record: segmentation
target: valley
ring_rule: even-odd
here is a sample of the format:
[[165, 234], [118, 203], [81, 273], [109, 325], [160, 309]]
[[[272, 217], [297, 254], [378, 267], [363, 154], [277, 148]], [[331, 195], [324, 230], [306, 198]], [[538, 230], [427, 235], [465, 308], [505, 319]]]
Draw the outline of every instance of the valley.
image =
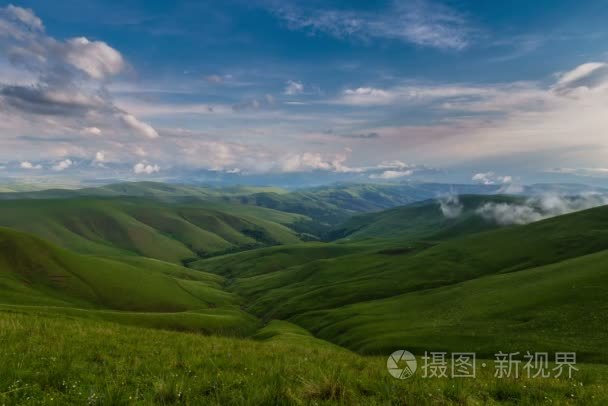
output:
[[[569, 380], [529, 381], [530, 392], [514, 381], [498, 381], [484, 373], [482, 381], [467, 383], [446, 379], [434, 383], [419, 377], [401, 382], [388, 375], [383, 364], [390, 353], [401, 347], [421, 356], [426, 351], [473, 351], [482, 359], [491, 359], [497, 351], [577, 352], [585, 382], [568, 401], [586, 405], [607, 398], [606, 364], [608, 269], [608, 206], [595, 207], [524, 224], [501, 224], [484, 217], [479, 208], [489, 204], [519, 207], [527, 202], [526, 197], [497, 194], [468, 194], [452, 198], [459, 215], [446, 214], [443, 197], [429, 198], [402, 186], [368, 187], [364, 185], [301, 192], [253, 190], [138, 183], [105, 186], [99, 190], [50, 192], [16, 192], [0, 200], [0, 326], [0, 341], [7, 344], [0, 354], [4, 366], [24, 361], [28, 368], [6, 368], [0, 376], [0, 400], [6, 402], [49, 402], [50, 398], [79, 403], [94, 394], [101, 403], [127, 403], [134, 398], [142, 403], [223, 403], [229, 391], [239, 399], [266, 402], [280, 399], [288, 403], [402, 403], [530, 402], [537, 396], [548, 396], [559, 404], [570, 396]], [[337, 212], [346, 220], [332, 226], [323, 217]], [[19, 362], [16, 356], [26, 341], [32, 353]], [[254, 391], [252, 381], [264, 382], [264, 391]], [[438, 188], [423, 184], [416, 191]], [[61, 386], [74, 380], [74, 390]], [[33, 376], [38, 367], [45, 371], [42, 376]], [[50, 366], [53, 357], [64, 365]], [[151, 363], [150, 370], [143, 370], [142, 362]], [[259, 196], [271, 192], [273, 201]], [[33, 354], [47, 352], [39, 359]]]

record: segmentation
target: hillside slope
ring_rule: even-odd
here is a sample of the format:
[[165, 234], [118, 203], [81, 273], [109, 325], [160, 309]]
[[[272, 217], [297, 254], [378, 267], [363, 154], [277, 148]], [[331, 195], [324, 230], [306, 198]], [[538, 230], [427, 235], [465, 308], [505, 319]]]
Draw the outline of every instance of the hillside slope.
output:
[[0, 307], [18, 312], [68, 315], [74, 317], [114, 321], [119, 323], [160, 328], [222, 333], [251, 332], [258, 325], [256, 320], [238, 309], [240, 300], [237, 296], [222, 289], [223, 278], [214, 275], [188, 269], [159, 261], [137, 257], [108, 259], [81, 255], [59, 248], [36, 237], [12, 230], [0, 228]]
[[0, 225], [32, 233], [61, 246], [83, 253], [101, 255], [138, 255], [178, 263], [191, 259], [216, 253], [260, 246], [300, 242], [296, 232], [286, 226], [303, 218], [299, 215], [282, 213], [267, 209], [251, 207], [245, 209], [228, 205], [181, 205], [165, 204], [151, 200], [132, 198], [106, 199], [79, 198], [74, 199], [26, 200], [0, 201]]
[[333, 240], [342, 239], [346, 241], [373, 238], [398, 238], [402, 240], [434, 239], [455, 237], [496, 228], [497, 224], [486, 220], [476, 213], [477, 209], [485, 203], [511, 203], [523, 201], [523, 198], [501, 195], [463, 195], [450, 202], [445, 199], [439, 199], [427, 200], [378, 212], [357, 215], [331, 230], [328, 234], [328, 239]]
[[[554, 347], [574, 348], [587, 335], [591, 344], [608, 338], [599, 330], [608, 322], [603, 301], [608, 294], [608, 279], [605, 271], [608, 267], [608, 207], [601, 207], [522, 226], [513, 226], [430, 244], [394, 241], [381, 247], [371, 244], [357, 244], [355, 250], [339, 256], [317, 257], [310, 261], [282, 258], [284, 266], [259, 268], [258, 262], [267, 263], [273, 258], [256, 257], [254, 250], [245, 256], [233, 255], [195, 263], [197, 268], [227, 275], [232, 279], [231, 289], [246, 299], [248, 310], [265, 319], [279, 318], [294, 321], [325, 338], [358, 351], [380, 353], [407, 343], [416, 349], [427, 343], [434, 348], [460, 348], [463, 342], [481, 351], [491, 351], [486, 343], [505, 337], [522, 346], [533, 345], [537, 348], [548, 341], [541, 337], [550, 335]], [[599, 345], [583, 345], [589, 359], [608, 360]], [[539, 331], [516, 339], [507, 330], [534, 326]], [[580, 327], [580, 335], [573, 336], [565, 323], [571, 318], [573, 324]], [[466, 326], [471, 322], [471, 335], [459, 330], [459, 325]], [[559, 326], [551, 322], [551, 317], [558, 315]], [[439, 334], [452, 328], [453, 334]], [[408, 316], [411, 323], [404, 329]]]

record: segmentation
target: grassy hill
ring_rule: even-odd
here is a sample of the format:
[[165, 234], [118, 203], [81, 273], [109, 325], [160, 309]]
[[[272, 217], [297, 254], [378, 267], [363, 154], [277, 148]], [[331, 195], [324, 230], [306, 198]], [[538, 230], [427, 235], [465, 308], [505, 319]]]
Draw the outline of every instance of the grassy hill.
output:
[[36, 313], [67, 314], [80, 317], [108, 320], [124, 323], [174, 329], [186, 329], [210, 332], [215, 331], [235, 332], [251, 330], [257, 323], [254, 318], [238, 310], [240, 299], [234, 294], [222, 290], [223, 278], [150, 259], [136, 258], [123, 260], [80, 255], [57, 247], [35, 237], [12, 230], [0, 228], [0, 303], [3, 307]]
[[458, 215], [446, 216], [442, 211], [442, 203], [440, 199], [427, 200], [378, 212], [356, 215], [327, 233], [330, 240], [342, 239], [347, 240], [358, 240], [372, 238], [398, 238], [402, 240], [431, 239], [441, 239], [459, 236], [492, 229], [497, 227], [496, 223], [487, 221], [474, 212], [484, 203], [511, 203], [523, 201], [523, 198], [500, 195], [464, 195], [458, 197], [458, 202], [452, 204], [458, 209]]
[[82, 253], [101, 255], [139, 255], [176, 263], [211, 254], [266, 245], [300, 242], [297, 233], [288, 227], [292, 223], [302, 220], [302, 216], [253, 207], [234, 207], [230, 204], [218, 205], [177, 205], [136, 198], [106, 199], [80, 198], [76, 199], [24, 200], [0, 201], [0, 225], [17, 229], [37, 235], [54, 243]]
[[184, 185], [145, 181], [110, 184], [96, 187], [88, 187], [77, 189], [72, 187], [50, 188], [42, 186], [14, 185], [8, 185], [0, 187], [0, 200], [29, 199], [47, 199], [56, 198], [60, 199], [82, 197], [138, 197], [159, 200], [167, 202], [188, 202], [213, 199], [224, 196], [233, 196], [248, 195], [256, 193], [285, 193], [283, 189], [271, 187], [257, 187], [241, 186], [219, 187]]
[[[505, 337], [516, 345], [540, 347], [548, 342], [540, 337], [549, 335], [552, 346], [570, 348], [589, 336], [588, 344], [583, 345], [589, 359], [608, 361], [608, 353], [598, 343], [607, 338], [600, 327], [608, 322], [602, 301], [608, 292], [608, 280], [604, 270], [608, 268], [608, 207], [601, 207], [522, 226], [509, 227], [445, 241], [432, 245], [412, 242], [394, 243], [381, 247], [371, 244], [359, 244], [353, 252], [341, 256], [321, 257], [308, 261], [296, 258], [282, 258], [278, 267], [258, 266], [258, 262], [265, 264], [273, 259], [251, 253], [223, 257], [196, 263], [196, 268], [221, 273], [231, 278], [231, 289], [245, 298], [248, 310], [265, 319], [279, 318], [294, 321], [326, 339], [362, 352], [383, 353], [390, 348], [408, 343], [414, 348], [421, 348], [425, 343], [437, 348], [454, 350], [468, 344], [482, 351], [490, 351], [488, 345]], [[578, 313], [582, 316], [572, 323], [581, 329], [578, 336], [573, 336], [565, 322]], [[521, 328], [537, 328], [535, 333], [514, 335], [508, 333], [515, 323]], [[474, 326], [468, 334], [458, 326], [467, 327], [466, 319]], [[411, 332], [403, 327], [409, 316]], [[464, 307], [457, 306], [460, 298], [468, 305]], [[454, 334], [444, 333], [451, 328]]]
[[300, 231], [320, 235], [330, 227], [344, 222], [353, 214], [382, 210], [415, 202], [435, 198], [444, 193], [475, 194], [493, 194], [499, 190], [499, 186], [475, 185], [458, 185], [423, 183], [383, 184], [339, 184], [314, 188], [290, 191], [273, 187], [261, 187], [239, 186], [219, 187], [170, 184], [155, 182], [126, 182], [116, 184], [72, 190], [58, 189], [27, 191], [19, 193], [0, 193], [0, 200], [31, 199], [61, 199], [83, 197], [137, 197], [156, 200], [168, 203], [225, 203], [229, 202], [268, 208], [284, 212], [300, 214], [315, 220], [315, 222], [300, 222]]
[[140, 183], [106, 187], [107, 196], [1, 200], [0, 227], [0, 344], [0, 403], [207, 404], [245, 403], [302, 404], [524, 404], [604, 404], [608, 397], [606, 366], [580, 365], [587, 371], [576, 380], [495, 380], [489, 368], [477, 380], [395, 380], [386, 373], [386, 356], [401, 347], [420, 355], [425, 351], [476, 351], [479, 357], [492, 358], [497, 351], [576, 351], [580, 362], [608, 364], [608, 330], [608, 207], [600, 207], [521, 226], [496, 227], [473, 213], [484, 202], [518, 201], [518, 197], [461, 195], [459, 216], [446, 217], [435, 200], [357, 216], [334, 229], [335, 242], [306, 242], [305, 229], [328, 229], [330, 224], [322, 219], [379, 209], [436, 192], [432, 185], [369, 186], [352, 185], [292, 192], [235, 188], [229, 195], [181, 186]]
[[301, 329], [288, 323], [272, 323], [260, 331], [255, 340], [219, 337], [124, 326], [104, 322], [58, 316], [31, 315], [0, 309], [0, 340], [3, 344], [0, 354], [0, 401], [4, 404], [138, 404], [144, 405], [191, 404], [220, 405], [274, 404], [365, 405], [414, 404], [418, 405], [509, 404], [559, 404], [598, 405], [608, 401], [608, 370], [605, 366], [577, 364], [583, 373], [576, 380], [560, 379], [494, 379], [492, 369], [480, 370], [477, 379], [424, 379], [417, 375], [405, 380], [396, 380], [386, 372], [386, 357], [364, 357], [316, 339]]

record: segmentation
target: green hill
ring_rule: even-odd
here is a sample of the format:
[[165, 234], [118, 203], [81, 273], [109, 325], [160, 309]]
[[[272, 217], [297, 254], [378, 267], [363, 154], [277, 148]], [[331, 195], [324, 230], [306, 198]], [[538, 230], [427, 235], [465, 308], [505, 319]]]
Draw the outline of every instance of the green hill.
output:
[[476, 379], [424, 379], [418, 375], [406, 380], [396, 380], [386, 372], [386, 356], [364, 357], [316, 339], [300, 328], [284, 322], [268, 324], [253, 340], [154, 330], [63, 316], [35, 315], [3, 310], [0, 306], [0, 363], [3, 367], [0, 376], [0, 401], [4, 404], [137, 404], [148, 405], [187, 404], [198, 405], [257, 404], [388, 405], [537, 404], [541, 403], [591, 405], [605, 404], [608, 397], [606, 366], [577, 364], [582, 374], [575, 379], [496, 379], [492, 377], [493, 369], [480, 370]]
[[250, 207], [244, 208], [228, 204], [219, 205], [215, 204], [177, 205], [136, 198], [103, 199], [79, 198], [75, 199], [25, 200], [0, 201], [0, 225], [17, 229], [37, 235], [54, 243], [82, 253], [105, 255], [138, 255], [178, 263], [195, 258], [223, 252], [274, 244], [294, 243], [300, 240], [296, 232], [288, 227], [291, 223], [302, 220], [302, 216], [277, 212], [269, 209]]
[[29, 199], [58, 199], [82, 197], [138, 197], [159, 200], [167, 202], [188, 202], [215, 199], [222, 197], [248, 195], [256, 193], [285, 193], [283, 189], [271, 187], [256, 187], [240, 186], [218, 187], [200, 186], [144, 181], [137, 182], [127, 182], [111, 184], [95, 187], [87, 187], [78, 189], [72, 188], [49, 188], [44, 186], [14, 185], [8, 185], [0, 187], [0, 200]]
[[[562, 346], [570, 348], [588, 335], [590, 342], [596, 343], [607, 338], [600, 332], [602, 323], [608, 322], [601, 297], [608, 295], [608, 280], [603, 269], [608, 269], [608, 258], [604, 252], [608, 247], [608, 207], [601, 207], [522, 226], [513, 226], [444, 241], [434, 245], [412, 242], [399, 243], [395, 241], [380, 248], [373, 244], [357, 245], [354, 253], [339, 256], [316, 258], [311, 261], [281, 259], [282, 267], [258, 267], [257, 262], [268, 263], [272, 258], [255, 257], [255, 251], [242, 255], [227, 256], [196, 263], [197, 268], [229, 275], [232, 281], [231, 289], [245, 298], [248, 310], [265, 319], [279, 318], [294, 321], [325, 338], [358, 351], [380, 353], [403, 344], [408, 336], [398, 309], [403, 305], [403, 314], [420, 315], [411, 318], [410, 330], [427, 332], [405, 342], [419, 349], [426, 341], [434, 348], [453, 349], [462, 347], [464, 343], [474, 345], [481, 351], [489, 351], [489, 347], [458, 329], [458, 320], [465, 320], [469, 315], [478, 329], [489, 329], [485, 336], [477, 330], [471, 330], [488, 343], [492, 337], [513, 340], [513, 346], [535, 344], [535, 349], [547, 341], [539, 339], [543, 335], [550, 335], [555, 347]], [[516, 339], [506, 331], [518, 321], [524, 325], [526, 320], [539, 329], [536, 333]], [[580, 329], [580, 335], [573, 338], [564, 322], [580, 312], [582, 317], [574, 323], [587, 323], [591, 329]], [[599, 346], [585, 346], [589, 359], [607, 360], [608, 354]], [[442, 324], [454, 329], [455, 334], [433, 334], [431, 325], [441, 331]], [[461, 308], [456, 305], [462, 296], [469, 307]], [[559, 322], [551, 323], [551, 316], [560, 313]], [[572, 312], [563, 312], [564, 302], [570, 306]], [[535, 298], [532, 281], [537, 285], [539, 294]], [[589, 317], [595, 319], [593, 323], [584, 314], [596, 309]], [[442, 300], [441, 304], [428, 301], [434, 297]], [[556, 287], [555, 292], [548, 292], [554, 282]], [[580, 292], [572, 293], [576, 286], [582, 287]], [[475, 303], [486, 303], [476, 310]], [[451, 308], [455, 313], [443, 314]]]
[[[517, 197], [497, 195], [466, 195], [458, 197], [456, 201], [450, 203], [443, 199], [428, 200], [382, 211], [354, 216], [328, 233], [328, 239], [333, 240], [342, 239], [346, 241], [373, 238], [398, 238], [402, 240], [431, 239], [440, 239], [454, 237], [492, 229], [497, 227], [496, 223], [486, 221], [475, 212], [483, 203], [512, 203], [525, 200]], [[457, 212], [444, 214], [442, 210], [451, 210]]]
[[113, 259], [79, 255], [52, 245], [35, 237], [12, 230], [0, 228], [0, 304], [5, 308], [37, 313], [66, 314], [79, 317], [104, 319], [122, 323], [173, 329], [188, 329], [202, 331], [245, 331], [256, 327], [256, 320], [237, 309], [240, 300], [236, 295], [222, 290], [223, 278], [159, 261], [141, 258]]

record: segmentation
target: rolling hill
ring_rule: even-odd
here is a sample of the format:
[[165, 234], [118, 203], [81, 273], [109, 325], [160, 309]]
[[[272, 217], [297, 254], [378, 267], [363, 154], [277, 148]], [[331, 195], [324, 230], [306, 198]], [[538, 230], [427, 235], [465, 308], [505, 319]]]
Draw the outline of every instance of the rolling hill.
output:
[[[480, 351], [489, 351], [486, 343], [506, 337], [517, 345], [538, 347], [545, 343], [540, 337], [550, 334], [554, 347], [570, 348], [586, 335], [593, 344], [606, 339], [601, 326], [607, 322], [601, 298], [608, 294], [608, 285], [604, 269], [608, 269], [608, 207], [601, 207], [521, 226], [512, 226], [430, 244], [395, 240], [382, 246], [374, 244], [358, 244], [353, 252], [331, 257], [327, 256], [306, 260], [298, 259], [298, 250], [294, 250], [295, 259], [281, 258], [282, 266], [258, 266], [259, 262], [266, 264], [273, 258], [255, 257], [255, 251], [196, 262], [197, 269], [218, 272], [229, 277], [232, 284], [229, 288], [244, 298], [247, 310], [265, 319], [287, 319], [311, 330], [320, 337], [361, 352], [382, 353], [395, 346], [408, 344], [418, 349], [425, 343], [432, 343], [434, 348], [453, 349], [470, 344]], [[538, 330], [517, 340], [505, 333], [517, 323], [523, 329], [532, 326]], [[584, 346], [589, 359], [606, 361], [608, 356], [599, 346]], [[579, 336], [573, 336], [564, 321], [578, 313], [582, 316], [573, 323], [582, 328]], [[464, 327], [469, 319], [475, 328], [468, 334], [458, 328], [461, 319]], [[407, 319], [405, 314], [411, 321], [408, 329], [402, 328]], [[433, 334], [432, 325], [445, 334]], [[577, 323], [583, 323], [590, 328], [584, 329]], [[476, 309], [476, 301], [485, 305]], [[459, 315], [450, 316], [450, 308]], [[409, 330], [422, 332], [418, 336]], [[464, 304], [457, 305], [460, 297]], [[550, 321], [557, 314], [556, 322]], [[337, 244], [346, 247], [351, 244]]]
[[254, 318], [238, 310], [240, 299], [234, 294], [222, 290], [223, 278], [159, 261], [144, 258], [112, 259], [81, 255], [62, 249], [33, 236], [0, 227], [0, 302], [3, 309], [30, 313], [59, 314], [77, 317], [107, 320], [128, 324], [183, 330], [238, 332], [254, 328], [257, 323]]
[[[173, 381], [148, 380], [143, 370], [131, 367], [121, 370], [125, 377], [137, 375], [137, 382], [146, 382], [141, 401], [176, 403], [186, 392], [192, 401], [222, 401], [228, 392], [261, 399], [289, 396], [301, 403], [400, 402], [394, 382], [375, 384], [362, 378], [353, 384], [337, 371], [345, 365], [373, 374], [385, 373], [386, 355], [401, 347], [420, 354], [426, 351], [475, 351], [481, 358], [492, 358], [496, 352], [535, 352], [577, 351], [579, 362], [608, 363], [606, 324], [608, 320], [608, 207], [595, 208], [528, 224], [499, 227], [474, 213], [482, 203], [520, 203], [521, 197], [464, 195], [458, 199], [459, 216], [446, 216], [436, 199], [353, 217], [334, 229], [335, 242], [309, 242], [300, 227], [315, 227], [313, 217], [264, 207], [250, 196], [274, 196], [279, 203], [308, 204], [349, 215], [372, 209], [344, 196], [305, 199], [295, 192], [275, 194], [271, 192], [204, 198], [173, 197], [186, 190], [169, 188], [165, 197], [124, 196], [15, 199], [0, 201], [0, 224], [11, 228], [0, 228], [0, 325], [14, 336], [0, 338], [17, 351], [16, 335], [36, 329], [27, 347], [42, 353], [42, 341], [50, 339], [67, 344], [60, 354], [70, 354], [61, 370], [70, 370], [69, 360], [78, 359], [79, 367], [107, 373], [106, 361], [116, 369], [119, 352], [170, 354], [171, 362], [188, 372], [181, 382], [196, 383], [195, 372], [216, 383], [201, 392], [176, 388]], [[286, 359], [299, 364], [315, 383], [279, 379], [276, 375], [261, 375], [276, 382], [272, 395], [239, 387], [267, 357], [284, 371]], [[539, 396], [486, 378], [466, 389], [478, 391], [473, 399], [482, 403], [513, 398], [531, 402]], [[450, 381], [440, 383], [443, 393], [429, 397], [429, 384], [419, 380], [406, 385], [409, 403], [463, 403]], [[564, 396], [574, 390], [557, 379], [547, 383], [526, 382], [543, 396]], [[247, 357], [241, 361], [231, 357], [205, 364], [188, 349], [192, 344], [213, 354], [238, 354]], [[118, 387], [132, 387], [134, 383], [105, 383], [104, 400], [123, 399]], [[328, 376], [306, 364], [324, 365], [323, 356], [341, 364]], [[8, 378], [0, 373], [0, 400], [13, 400]], [[51, 391], [53, 376], [44, 374], [25, 378]], [[105, 337], [103, 353], [89, 347], [97, 335]], [[18, 361], [0, 350], [0, 358], [7, 366]], [[581, 389], [576, 395], [589, 399], [597, 389]], [[216, 364], [228, 370], [224, 387]], [[53, 328], [73, 331], [73, 340]], [[56, 391], [53, 396], [65, 400], [68, 392]], [[27, 358], [28, 365], [43, 365], [37, 359]], [[67, 348], [80, 348], [83, 359]], [[90, 376], [85, 385], [100, 385]], [[216, 336], [202, 338], [190, 333]]]
[[17, 229], [37, 235], [54, 243], [81, 253], [101, 255], [138, 255], [177, 263], [218, 253], [261, 246], [296, 242], [300, 240], [297, 233], [288, 227], [292, 223], [305, 220], [302, 216], [253, 207], [239, 207], [230, 204], [190, 205], [176, 205], [138, 198], [78, 198], [74, 199], [55, 199], [9, 200], [0, 202], [0, 225]]
[[[449, 238], [493, 229], [499, 226], [494, 222], [489, 222], [476, 213], [477, 209], [485, 203], [516, 203], [525, 200], [519, 197], [500, 195], [463, 195], [451, 203], [444, 199], [427, 200], [378, 212], [357, 215], [352, 217], [342, 224], [332, 229], [328, 234], [327, 239], [332, 240], [342, 239], [346, 241], [367, 239], [371, 238], [411, 240], [428, 239], [432, 240]], [[452, 210], [458, 213], [448, 213]]]

